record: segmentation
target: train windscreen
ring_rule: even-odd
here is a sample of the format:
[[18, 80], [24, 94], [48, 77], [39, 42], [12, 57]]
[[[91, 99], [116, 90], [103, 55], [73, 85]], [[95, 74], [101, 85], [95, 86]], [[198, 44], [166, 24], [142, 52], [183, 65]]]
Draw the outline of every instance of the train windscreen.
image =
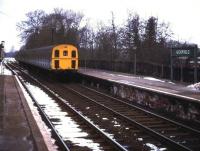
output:
[[59, 57], [59, 50], [55, 50], [55, 55], [53, 56], [58, 57]]
[[76, 51], [74, 49], [72, 52], [72, 58], [75, 58], [76, 56]]

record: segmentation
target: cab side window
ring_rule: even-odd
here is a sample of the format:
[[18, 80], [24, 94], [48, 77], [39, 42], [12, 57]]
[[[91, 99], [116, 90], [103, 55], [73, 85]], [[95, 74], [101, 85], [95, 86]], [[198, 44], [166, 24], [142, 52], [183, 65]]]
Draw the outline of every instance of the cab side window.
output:
[[54, 55], [55, 57], [59, 57], [59, 50], [55, 50], [55, 54]]
[[76, 51], [74, 50], [72, 50], [72, 58], [75, 58], [76, 56]]

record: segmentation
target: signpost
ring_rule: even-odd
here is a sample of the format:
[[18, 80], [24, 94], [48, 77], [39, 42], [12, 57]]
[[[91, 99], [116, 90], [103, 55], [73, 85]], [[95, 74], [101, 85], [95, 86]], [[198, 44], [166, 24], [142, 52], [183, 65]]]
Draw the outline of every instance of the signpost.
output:
[[[197, 80], [197, 48], [198, 50], [197, 45], [188, 45], [190, 46], [180, 47], [175, 47], [171, 49], [171, 82], [173, 79], [173, 59], [175, 58], [179, 58], [181, 61], [181, 58], [193, 58], [194, 60], [194, 81], [196, 84]], [[182, 69], [182, 61], [181, 64], [181, 81], [182, 79], [182, 72], [183, 74]]]
[[0, 48], [0, 63], [3, 59], [4, 51], [4, 41], [1, 41]]
[[0, 62], [1, 74], [3, 73], [3, 66], [4, 52], [4, 45], [5, 41], [1, 41], [0, 48]]

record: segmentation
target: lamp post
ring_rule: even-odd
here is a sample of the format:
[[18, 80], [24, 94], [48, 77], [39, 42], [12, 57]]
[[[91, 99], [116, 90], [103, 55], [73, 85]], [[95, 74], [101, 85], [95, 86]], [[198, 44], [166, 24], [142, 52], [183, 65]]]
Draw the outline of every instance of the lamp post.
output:
[[198, 74], [197, 67], [198, 62], [197, 57], [198, 46], [196, 44], [194, 47], [194, 82], [196, 83], [198, 81], [197, 74]]
[[136, 53], [137, 47], [133, 47], [134, 53], [134, 73], [136, 76], [137, 68], [137, 58]]
[[171, 47], [170, 49], [170, 78], [172, 82], [173, 80], [173, 56], [172, 51], [173, 51]]
[[54, 43], [54, 27], [52, 27], [51, 30], [51, 42], [53, 46]]

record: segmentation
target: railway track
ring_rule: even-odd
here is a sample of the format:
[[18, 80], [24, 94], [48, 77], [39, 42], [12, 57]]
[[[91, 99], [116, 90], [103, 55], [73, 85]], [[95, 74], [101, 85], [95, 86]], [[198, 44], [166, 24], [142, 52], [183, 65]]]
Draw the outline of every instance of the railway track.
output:
[[[64, 110], [74, 121], [78, 123], [78, 127], [88, 135], [82, 136], [83, 137], [92, 143], [94, 143], [98, 144], [98, 146], [97, 150], [118, 150], [127, 151], [127, 146], [122, 146], [111, 137], [104, 132], [96, 126], [90, 121], [82, 115], [70, 105], [63, 99], [59, 97], [55, 93], [35, 79], [24, 72], [20, 69], [10, 65], [6, 66], [16, 75], [18, 75], [18, 78], [23, 86], [34, 102], [38, 108], [39, 111], [43, 119], [50, 129], [51, 129], [53, 138], [56, 140], [56, 144], [59, 146], [59, 150], [67, 150], [65, 151], [74, 150], [80, 150], [78, 151], [85, 150], [95, 150], [84, 146], [81, 146], [74, 144], [69, 140], [64, 140], [60, 135], [56, 129], [54, 123], [53, 125], [55, 119], [48, 117], [44, 110], [44, 106], [41, 106], [37, 101], [37, 100], [32, 93], [25, 84], [24, 79], [28, 79], [29, 83], [31, 81], [35, 83], [41, 87], [56, 101], [58, 101], [61, 106], [61, 108], [64, 108]], [[17, 69], [18, 73], [13, 70], [13, 68]], [[65, 125], [67, 129], [67, 127], [69, 125]], [[23, 81], [22, 79], [21, 77], [23, 77]], [[139, 150], [142, 148], [138, 149]]]
[[149, 112], [137, 107], [124, 102], [120, 100], [94, 90], [93, 89], [76, 84], [55, 84], [46, 83], [47, 86], [53, 90], [63, 98], [67, 99], [70, 104], [83, 115], [85, 116], [102, 130], [108, 134], [110, 134], [114, 140], [123, 146], [126, 146], [126, 150], [131, 150], [136, 148], [140, 150], [139, 146], [143, 145], [145, 150], [147, 146], [151, 149], [158, 150], [200, 150], [200, 132], [191, 128], [170, 120]]
[[[89, 118], [93, 119], [96, 117], [91, 116], [95, 110], [97, 115], [101, 115], [101, 113], [97, 113], [98, 110], [102, 110], [104, 113], [100, 118], [107, 118], [109, 122], [114, 118], [118, 119], [118, 125], [120, 125], [118, 131], [127, 139], [131, 139], [131, 135], [138, 140], [142, 140], [143, 144], [150, 146], [155, 145], [157, 149], [182, 150], [199, 150], [200, 146], [199, 143], [200, 138], [199, 131], [193, 129], [162, 117], [152, 113], [146, 111], [117, 99], [88, 88], [75, 84], [65, 85], [61, 84], [59, 89], [57, 85], [56, 88], [59, 92], [62, 92], [64, 88], [73, 93], [80, 96], [83, 100], [77, 102], [73, 101], [74, 106], [77, 106], [78, 109], [82, 111], [84, 115], [89, 117]], [[66, 95], [72, 97], [71, 94], [66, 91], [65, 90], [65, 94], [60, 94], [67, 97]], [[97, 107], [94, 107], [94, 104], [97, 104]], [[110, 128], [114, 129], [115, 125]], [[114, 117], [110, 117], [112, 113]], [[110, 113], [106, 113], [107, 110]], [[99, 123], [97, 120], [97, 126]], [[83, 109], [89, 109], [87, 110]]]
[[61, 138], [59, 134], [58, 134], [56, 130], [50, 121], [48, 117], [41, 107], [37, 101], [37, 100], [31, 92], [26, 85], [24, 81], [21, 77], [19, 77], [18, 73], [16, 71], [12, 70], [12, 68], [6, 64], [6, 67], [14, 74], [12, 75], [16, 75], [17, 80], [18, 80], [32, 100], [34, 102], [35, 106], [37, 106], [39, 112], [42, 118], [51, 130], [52, 131], [52, 135], [55, 139], [56, 140], [56, 144], [58, 145], [61, 150], [70, 151], [68, 147]]
[[157, 136], [155, 137], [159, 137], [160, 141], [161, 141], [175, 149], [188, 150], [200, 150], [200, 131], [194, 129], [184, 125], [176, 122], [155, 114], [147, 111], [140, 108], [117, 99], [110, 96], [102, 93], [90, 88], [79, 85], [71, 85], [69, 86], [63, 86], [65, 87], [69, 90], [74, 92], [81, 96], [86, 98], [90, 98], [91, 101], [94, 101], [99, 104], [108, 108], [113, 111], [118, 115], [134, 123], [138, 124], [138, 126], [143, 128], [148, 131], [149, 130], [151, 134]]

